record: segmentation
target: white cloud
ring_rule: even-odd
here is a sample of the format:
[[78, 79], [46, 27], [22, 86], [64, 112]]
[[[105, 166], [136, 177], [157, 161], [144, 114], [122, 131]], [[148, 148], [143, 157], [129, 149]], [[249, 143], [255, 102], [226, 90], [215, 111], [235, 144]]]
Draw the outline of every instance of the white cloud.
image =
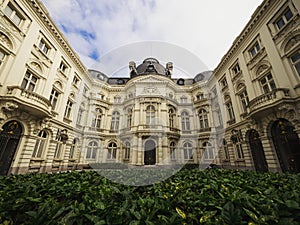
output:
[[[118, 47], [135, 42], [152, 40], [163, 41], [180, 46], [194, 53], [206, 64], [209, 69], [214, 69], [220, 61], [222, 57], [228, 50], [234, 40], [248, 22], [250, 17], [262, 0], [229, 0], [225, 1], [215, 0], [206, 1], [200, 0], [129, 0], [86, 0], [82, 1], [78, 0], [42, 0], [53, 18], [59, 26], [65, 28], [65, 34], [71, 45], [78, 53], [83, 61], [88, 67], [92, 66], [93, 61], [88, 58], [92, 51], [97, 51], [100, 56]], [[79, 31], [83, 31], [93, 34], [94, 39], [86, 40], [80, 35]], [[151, 49], [140, 49], [146, 59], [151, 54]], [[141, 60], [137, 59], [127, 58], [127, 63], [131, 60]], [[169, 59], [162, 59], [161, 60], [166, 61]]]

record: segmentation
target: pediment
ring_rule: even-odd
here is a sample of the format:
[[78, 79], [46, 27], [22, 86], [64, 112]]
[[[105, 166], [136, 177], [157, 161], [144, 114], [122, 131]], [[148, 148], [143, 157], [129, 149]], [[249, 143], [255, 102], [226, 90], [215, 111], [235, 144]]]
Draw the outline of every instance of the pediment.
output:
[[169, 78], [165, 78], [161, 76], [153, 75], [153, 76], [151, 75], [149, 76], [142, 76], [133, 82], [138, 83], [148, 83], [146, 84], [153, 83], [163, 83], [161, 82], [165, 83], [170, 81], [166, 80]]

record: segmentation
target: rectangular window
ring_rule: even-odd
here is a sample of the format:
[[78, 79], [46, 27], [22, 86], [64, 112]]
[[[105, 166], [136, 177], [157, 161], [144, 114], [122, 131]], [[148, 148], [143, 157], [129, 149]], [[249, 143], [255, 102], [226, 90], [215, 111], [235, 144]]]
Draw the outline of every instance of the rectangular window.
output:
[[48, 45], [46, 43], [44, 39], [41, 39], [39, 43], [39, 47], [42, 52], [47, 55], [50, 49]]
[[259, 43], [257, 41], [254, 45], [249, 51], [252, 57], [253, 57], [259, 52], [261, 48]]
[[236, 143], [235, 146], [236, 153], [237, 159], [244, 159], [244, 155], [242, 147], [242, 144], [240, 143]]
[[[63, 73], [66, 73], [67, 72], [67, 68], [68, 68], [64, 62], [61, 62], [59, 68]], [[75, 77], [74, 76], [74, 78], [75, 78]], [[73, 81], [74, 81], [74, 80], [73, 79]]]
[[227, 109], [229, 118], [229, 120], [234, 120], [235, 118], [235, 117], [232, 105], [232, 103], [230, 102], [226, 104]]
[[287, 8], [287, 9], [275, 23], [278, 29], [280, 30], [293, 16], [293, 14], [291, 10], [289, 9], [291, 8]]
[[28, 71], [27, 71], [23, 80], [21, 86], [22, 89], [30, 91], [34, 91], [38, 78], [34, 75], [32, 74]]
[[12, 4], [9, 3], [6, 7], [4, 11], [5, 13], [13, 22], [15, 24], [18, 26], [20, 25], [23, 19], [21, 15], [12, 5]]
[[55, 110], [58, 100], [59, 94], [55, 89], [52, 89], [50, 97], [50, 99], [49, 99], [53, 110]]
[[67, 104], [64, 116], [66, 118], [70, 118], [73, 104], [69, 99], [67, 102]]
[[220, 85], [222, 89], [227, 87], [228, 85], [226, 78], [227, 77], [223, 77], [220, 81]]
[[244, 91], [239, 95], [243, 111], [246, 112], [247, 112], [247, 105], [249, 104], [249, 100], [248, 96], [247, 91]]
[[291, 61], [295, 69], [299, 76], [300, 76], [300, 53], [299, 51], [295, 53], [291, 56]]
[[232, 69], [232, 71], [234, 75], [238, 74], [241, 70], [239, 64], [236, 64]]
[[276, 89], [276, 86], [271, 73], [267, 75], [260, 80], [260, 84], [262, 88], [262, 89], [265, 94], [270, 92], [275, 89]]
[[79, 81], [79, 78], [75, 75], [73, 79], [72, 84], [75, 86], [77, 86]]
[[81, 123], [83, 112], [83, 111], [84, 110], [80, 109], [79, 108], [78, 115], [77, 119], [76, 124], [80, 125]]

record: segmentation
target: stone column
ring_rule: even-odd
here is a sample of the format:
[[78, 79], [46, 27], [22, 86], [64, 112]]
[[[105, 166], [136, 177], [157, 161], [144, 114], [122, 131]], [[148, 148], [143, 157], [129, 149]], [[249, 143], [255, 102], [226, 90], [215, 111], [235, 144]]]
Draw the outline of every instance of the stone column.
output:
[[142, 162], [144, 150], [143, 149], [142, 142], [142, 138], [140, 135], [138, 138], [137, 154], [137, 164], [135, 165], [143, 165], [143, 160]]

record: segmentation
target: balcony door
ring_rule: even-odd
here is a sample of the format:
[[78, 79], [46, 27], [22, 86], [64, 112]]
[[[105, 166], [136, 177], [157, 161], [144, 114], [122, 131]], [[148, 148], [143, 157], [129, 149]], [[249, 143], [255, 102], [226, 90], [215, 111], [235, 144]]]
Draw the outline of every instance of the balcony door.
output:
[[16, 121], [10, 121], [3, 125], [2, 130], [0, 134], [0, 175], [7, 175], [9, 171], [12, 162], [19, 143], [22, 132], [22, 127], [20, 123]]

